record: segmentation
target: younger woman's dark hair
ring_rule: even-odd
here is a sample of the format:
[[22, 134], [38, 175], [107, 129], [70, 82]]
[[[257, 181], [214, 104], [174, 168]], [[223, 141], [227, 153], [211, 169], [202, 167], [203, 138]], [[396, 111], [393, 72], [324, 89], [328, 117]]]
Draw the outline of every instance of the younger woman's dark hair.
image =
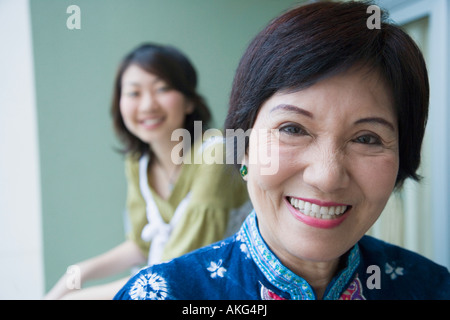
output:
[[[252, 128], [261, 105], [275, 93], [281, 91], [289, 92], [304, 89], [326, 78], [346, 71], [355, 66], [362, 66], [371, 72], [377, 72], [391, 91], [399, 128], [399, 169], [396, 181], [396, 188], [400, 187], [406, 178], [420, 179], [416, 172], [420, 163], [421, 147], [428, 115], [429, 93], [429, 85], [426, 66], [421, 52], [413, 40], [399, 27], [387, 21], [387, 14], [381, 10], [380, 29], [369, 29], [367, 21], [372, 13], [367, 13], [370, 2], [320, 2], [297, 7], [281, 15], [266, 26], [252, 41], [243, 56], [237, 69], [232, 88], [229, 105], [229, 110], [225, 123], [225, 129], [241, 129], [245, 131]], [[248, 148], [248, 143], [245, 147], [245, 153]]]
[[131, 65], [135, 65], [165, 81], [170, 87], [182, 93], [194, 105], [194, 111], [186, 116], [184, 127], [194, 138], [194, 121], [202, 121], [202, 129], [205, 130], [209, 127], [209, 123], [211, 116], [209, 109], [203, 97], [197, 93], [197, 74], [192, 64], [184, 54], [174, 47], [147, 43], [138, 47], [125, 56], [119, 66], [115, 79], [111, 110], [115, 132], [124, 145], [122, 152], [136, 154], [138, 157], [149, 150], [148, 144], [142, 141], [128, 130], [125, 125], [120, 110], [120, 101], [122, 85], [122, 77], [126, 69]]

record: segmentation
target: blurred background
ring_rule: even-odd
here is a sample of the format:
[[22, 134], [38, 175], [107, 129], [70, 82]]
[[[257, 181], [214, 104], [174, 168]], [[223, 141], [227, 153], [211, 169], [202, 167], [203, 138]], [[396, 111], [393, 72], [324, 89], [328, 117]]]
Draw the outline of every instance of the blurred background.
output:
[[[66, 270], [69, 265], [99, 254], [124, 241], [124, 214], [126, 189], [123, 158], [116, 150], [120, 145], [114, 135], [109, 110], [116, 67], [124, 55], [143, 41], [174, 45], [187, 54], [195, 66], [199, 76], [199, 90], [205, 97], [213, 112], [214, 125], [220, 128], [224, 121], [233, 76], [240, 58], [249, 42], [268, 21], [293, 6], [306, 1], [281, 0], [0, 0], [0, 299], [40, 299]], [[382, 0], [375, 2], [389, 11], [393, 20], [403, 26], [419, 44], [426, 56], [430, 73], [431, 95], [430, 116], [423, 153], [421, 173], [425, 178], [421, 184], [407, 182], [403, 191], [393, 196], [382, 217], [368, 233], [418, 252], [439, 263], [450, 267], [450, 171], [450, 136], [449, 132], [450, 112], [449, 80], [450, 32], [450, 0]], [[73, 13], [66, 13], [70, 4], [80, 7], [80, 29], [69, 29], [66, 23]]]

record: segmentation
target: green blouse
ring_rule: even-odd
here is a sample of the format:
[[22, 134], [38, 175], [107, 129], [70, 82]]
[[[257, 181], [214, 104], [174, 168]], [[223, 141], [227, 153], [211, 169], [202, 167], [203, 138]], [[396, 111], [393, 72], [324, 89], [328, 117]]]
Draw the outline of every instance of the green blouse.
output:
[[[199, 155], [198, 151], [193, 155], [189, 154], [192, 164], [184, 163], [181, 169], [179, 177], [168, 199], [161, 198], [148, 183], [155, 202], [165, 223], [169, 223], [181, 201], [191, 192], [188, 205], [180, 220], [173, 230], [168, 241], [165, 245], [161, 260], [166, 261], [217, 241], [223, 239], [226, 235], [230, 212], [249, 203], [246, 186], [234, 167], [226, 164], [205, 164], [207, 163], [196, 164], [193, 157]], [[139, 181], [139, 157], [128, 155], [125, 161], [125, 169], [128, 186], [127, 197], [127, 212], [131, 229], [127, 236], [139, 246], [144, 256], [148, 257], [150, 243], [142, 240], [141, 235], [143, 228], [148, 222], [146, 214], [146, 204], [140, 190]]]

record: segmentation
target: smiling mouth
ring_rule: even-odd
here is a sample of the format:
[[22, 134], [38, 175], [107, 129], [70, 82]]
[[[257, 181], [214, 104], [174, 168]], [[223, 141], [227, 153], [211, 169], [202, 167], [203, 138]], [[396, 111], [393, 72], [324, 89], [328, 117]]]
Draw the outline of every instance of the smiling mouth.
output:
[[157, 125], [163, 121], [163, 119], [161, 116], [160, 118], [146, 119], [139, 122], [146, 127], [152, 127]]
[[341, 205], [335, 204], [331, 205], [327, 204], [322, 204], [320, 205], [316, 203], [310, 202], [304, 199], [295, 198], [291, 197], [286, 197], [287, 201], [296, 209], [302, 213], [303, 215], [318, 219], [326, 220], [330, 220], [337, 219], [343, 216], [347, 212], [351, 209], [351, 205]]

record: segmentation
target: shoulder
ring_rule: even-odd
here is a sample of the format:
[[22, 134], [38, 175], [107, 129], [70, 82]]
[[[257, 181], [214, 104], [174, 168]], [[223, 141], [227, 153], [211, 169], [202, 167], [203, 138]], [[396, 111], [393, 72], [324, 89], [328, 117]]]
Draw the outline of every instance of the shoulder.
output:
[[127, 177], [138, 176], [139, 174], [139, 161], [140, 157], [134, 154], [126, 154], [124, 162], [125, 170]]
[[419, 254], [392, 244], [387, 243], [369, 236], [364, 236], [359, 243], [362, 257], [366, 266], [377, 266], [381, 272], [382, 282], [381, 289], [388, 289], [383, 291], [394, 298], [415, 299], [450, 299], [450, 272], [444, 267]]
[[404, 262], [410, 264], [423, 264], [434, 269], [440, 270], [444, 270], [448, 273], [447, 269], [439, 265], [427, 258], [417, 253], [401, 247], [396, 245], [391, 244], [381, 240], [374, 238], [370, 236], [364, 236], [359, 243], [361, 250], [370, 256], [374, 259], [377, 257], [382, 257], [385, 259], [392, 259]]
[[235, 235], [222, 241], [196, 250], [192, 252], [164, 263], [159, 264], [148, 267], [142, 269], [133, 277], [127, 283], [116, 296], [115, 299], [150, 300], [196, 299], [206, 300], [209, 299], [220, 299], [221, 287], [220, 279], [224, 278], [228, 270], [225, 266], [225, 260], [229, 260], [235, 245]]
[[194, 199], [198, 199], [202, 203], [209, 202], [218, 207], [235, 207], [240, 205], [247, 201], [248, 197], [246, 185], [236, 169], [232, 164], [227, 163], [224, 140], [214, 137], [206, 140], [194, 148], [195, 158], [189, 166], [189, 176], [192, 181], [191, 187], [193, 192], [192, 195]]

